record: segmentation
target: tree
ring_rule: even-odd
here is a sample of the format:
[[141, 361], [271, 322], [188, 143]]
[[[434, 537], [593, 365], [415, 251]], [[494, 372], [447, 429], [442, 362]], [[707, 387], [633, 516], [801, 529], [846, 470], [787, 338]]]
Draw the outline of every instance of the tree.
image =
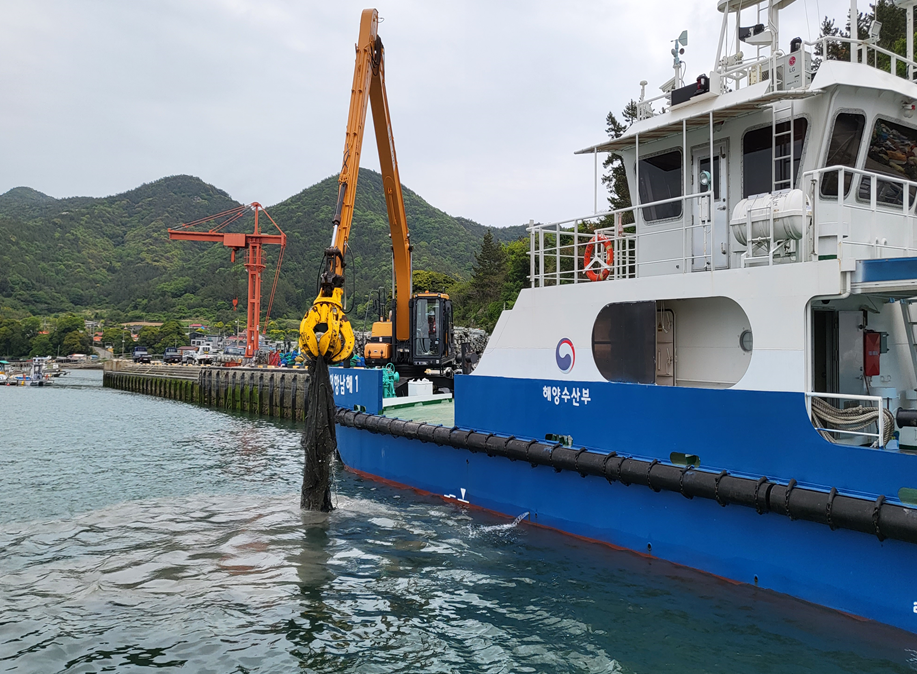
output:
[[22, 330], [22, 335], [23, 339], [30, 341], [38, 335], [41, 329], [41, 320], [36, 317], [29, 317], [24, 319], [20, 322]]
[[482, 305], [499, 298], [506, 275], [506, 255], [502, 245], [495, 241], [491, 231], [487, 230], [483, 238], [480, 251], [475, 255], [475, 262], [470, 287], [471, 292], [475, 300]]
[[[868, 37], [870, 24], [874, 19], [882, 24], [880, 35], [876, 45], [881, 48], [902, 55], [906, 53], [906, 34], [907, 10], [897, 7], [890, 0], [877, 0], [876, 4], [870, 5], [870, 12], [858, 14], [857, 21], [857, 36], [862, 40]], [[829, 41], [827, 45], [827, 54], [822, 54], [821, 44], [816, 47], [815, 53], [830, 60], [849, 60], [850, 56], [849, 44]], [[848, 17], [842, 30], [835, 24], [835, 20], [825, 16], [820, 27], [820, 37], [833, 36], [846, 38], [850, 36], [850, 22]], [[875, 57], [878, 66], [887, 68], [890, 64], [889, 57], [878, 53]], [[905, 67], [900, 63], [897, 75], [905, 75]]]
[[24, 338], [22, 324], [18, 321], [14, 319], [4, 319], [0, 318], [0, 356], [15, 357], [20, 356], [25, 354], [29, 348], [28, 341]]
[[36, 357], [53, 356], [55, 350], [48, 335], [39, 334], [31, 340], [30, 350], [28, 354], [29, 357]]
[[157, 334], [157, 343], [154, 349], [160, 353], [164, 352], [165, 348], [186, 345], [190, 343], [185, 333], [183, 326], [176, 320], [167, 320], [159, 328]]
[[86, 335], [77, 331], [71, 331], [66, 334], [61, 345], [61, 353], [66, 354], [80, 353], [87, 354], [91, 353], [91, 344], [87, 343]]
[[415, 270], [412, 276], [412, 280], [414, 292], [422, 292], [449, 293], [460, 281], [450, 275], [435, 271]]
[[119, 326], [106, 328], [103, 332], [101, 340], [103, 345], [111, 344], [116, 352], [120, 352], [122, 343], [126, 345], [134, 343], [130, 332]]
[[62, 354], [79, 353], [90, 354], [92, 350], [92, 338], [86, 330], [83, 319], [73, 314], [69, 314], [54, 321], [54, 328], [50, 334], [50, 343], [56, 352]]
[[159, 328], [152, 326], [143, 326], [138, 334], [136, 345], [146, 347], [151, 350], [155, 348], [159, 341]]
[[[622, 157], [614, 153], [610, 153], [604, 161], [602, 166], [609, 171], [602, 177], [602, 181], [609, 193], [608, 202], [612, 210], [630, 207], [632, 204], [630, 192]], [[621, 114], [624, 123], [619, 122], [613, 112], [609, 112], [606, 118], [606, 132], [610, 139], [620, 138], [637, 117], [637, 103], [631, 99], [627, 104]], [[634, 223], [633, 213], [629, 211], [625, 216], [624, 223]]]
[[475, 256], [472, 278], [469, 282], [457, 285], [450, 293], [453, 299], [455, 320], [460, 324], [492, 330], [505, 305], [515, 300], [515, 294], [504, 292], [507, 279], [507, 253], [502, 244], [494, 240], [492, 231], [486, 230], [479, 252]]
[[83, 319], [73, 314], [69, 314], [56, 320], [54, 324], [54, 328], [50, 336], [52, 344], [56, 347], [60, 347], [62, 351], [65, 351], [62, 346], [65, 338], [72, 332], [78, 332], [85, 331], [85, 325]]
[[508, 243], [505, 247], [506, 259], [506, 273], [502, 296], [508, 307], [512, 307], [521, 289], [529, 284], [530, 265], [529, 254], [529, 240], [525, 238]]

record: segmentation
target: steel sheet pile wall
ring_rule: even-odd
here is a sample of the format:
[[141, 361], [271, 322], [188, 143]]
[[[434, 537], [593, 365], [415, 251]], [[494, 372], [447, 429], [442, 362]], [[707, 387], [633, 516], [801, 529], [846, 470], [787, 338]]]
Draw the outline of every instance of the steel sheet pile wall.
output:
[[250, 368], [139, 366], [128, 365], [117, 369], [106, 369], [103, 376], [103, 386], [201, 404], [206, 406], [267, 416], [303, 420], [308, 389], [308, 373], [303, 370]]

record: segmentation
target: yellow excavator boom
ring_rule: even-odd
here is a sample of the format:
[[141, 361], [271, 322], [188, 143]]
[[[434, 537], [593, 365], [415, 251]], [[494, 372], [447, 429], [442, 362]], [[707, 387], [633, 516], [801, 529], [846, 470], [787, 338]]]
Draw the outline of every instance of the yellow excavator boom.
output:
[[396, 289], [395, 322], [395, 338], [406, 341], [410, 336], [410, 318], [409, 303], [412, 287], [411, 250], [384, 79], [384, 49], [378, 33], [378, 11], [366, 8], [362, 13], [343, 158], [331, 245], [325, 252], [319, 295], [300, 325], [300, 349], [314, 357], [323, 356], [337, 362], [351, 356], [355, 336], [343, 308], [343, 288], [345, 260], [353, 214], [368, 103], [371, 105], [391, 234]]

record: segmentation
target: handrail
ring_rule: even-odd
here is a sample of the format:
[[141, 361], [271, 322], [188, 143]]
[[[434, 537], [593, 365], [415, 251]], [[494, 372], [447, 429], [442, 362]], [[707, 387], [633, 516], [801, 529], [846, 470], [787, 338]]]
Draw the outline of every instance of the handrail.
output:
[[915, 187], [917, 187], [917, 182], [895, 176], [891, 174], [880, 173], [852, 167], [840, 165], [833, 165], [816, 169], [812, 169], [803, 173], [803, 177], [818, 174], [822, 174], [837, 171], [842, 171], [866, 177], [875, 177], [883, 181], [900, 183]]
[[[694, 224], [688, 212], [688, 201], [704, 198], [714, 198], [711, 190], [688, 195], [678, 196], [590, 215], [551, 223], [532, 224], [527, 227], [530, 237], [530, 286], [559, 285], [564, 282], [580, 283], [580, 273], [595, 270], [607, 271], [613, 278], [627, 278], [637, 276], [637, 270], [639, 266], [679, 262], [685, 272], [689, 260], [702, 259], [708, 261], [707, 267], [712, 269], [715, 252], [712, 245], [701, 254], [696, 255], [688, 252], [687, 234], [697, 229], [705, 231], [713, 227], [713, 218]], [[673, 203], [682, 203], [682, 216], [670, 227], [662, 225], [640, 233], [624, 232], [623, 215], [642, 209], [665, 205]], [[639, 261], [637, 253], [638, 242], [641, 238], [676, 233], [682, 233], [682, 253], [680, 257]], [[607, 237], [613, 250], [618, 251], [612, 264], [593, 259], [588, 268], [582, 268], [579, 263], [580, 250], [594, 234]], [[577, 228], [581, 224], [610, 217], [616, 222], [613, 226], [597, 228], [592, 232], [579, 232]], [[564, 260], [573, 260], [572, 269], [561, 270]], [[546, 261], [553, 260], [554, 270], [545, 272]], [[546, 236], [554, 237], [553, 243], [544, 241]]]
[[877, 433], [873, 434], [863, 431], [852, 431], [839, 429], [815, 428], [819, 431], [875, 438], [876, 440], [875, 447], [884, 448], [885, 416], [882, 412], [883, 408], [882, 396], [813, 392], [805, 392], [807, 412], [811, 422], [815, 425], [812, 415], [811, 398], [850, 400], [876, 403], [877, 412]]
[[[806, 46], [813, 48], [820, 44], [822, 48], [821, 57], [826, 60], [836, 60], [827, 58], [827, 46], [830, 41], [858, 46], [866, 50], [863, 54], [863, 65], [870, 65], [868, 61], [868, 51], [873, 50], [874, 56], [872, 67], [885, 71], [877, 65], [876, 54], [882, 54], [890, 58], [889, 74], [901, 77], [897, 73], [897, 65], [899, 61], [907, 67], [907, 73], [903, 78], [912, 79], [917, 66], [917, 62], [910, 60], [906, 57], [878, 46], [870, 42], [850, 37], [836, 36], [824, 36], [819, 39], [802, 43]], [[855, 63], [860, 62], [850, 60]]]
[[[838, 255], [842, 257], [844, 247], [859, 246], [874, 246], [877, 258], [879, 249], [900, 250], [910, 253], [916, 252], [913, 228], [908, 226], [908, 246], [888, 245], [887, 238], [879, 238], [876, 228], [875, 214], [882, 213], [886, 216], [902, 217], [909, 225], [914, 217], [911, 190], [917, 191], [917, 182], [887, 174], [838, 165], [805, 171], [802, 178], [812, 186], [813, 223], [812, 227], [813, 255], [818, 257], [817, 245], [821, 227], [830, 224], [817, 216], [819, 202], [836, 205], [838, 211], [836, 225], [843, 230], [839, 243]], [[868, 241], [858, 241], [850, 238], [852, 220], [851, 211], [864, 211], [873, 214]], [[877, 192], [880, 181], [899, 185], [902, 191], [901, 204], [879, 202]], [[837, 172], [837, 195], [821, 195], [821, 176]], [[862, 203], [858, 195], [863, 178], [870, 178], [870, 194], [868, 204]], [[845, 189], [847, 173], [860, 178], [855, 182], [852, 178], [849, 191]]]
[[667, 204], [711, 195], [710, 191], [668, 198], [613, 210], [589, 215], [581, 217], [547, 223], [537, 223], [529, 225], [526, 229], [530, 232], [541, 229], [554, 231], [559, 226], [570, 224], [576, 225], [587, 221], [604, 218], [610, 216], [620, 215], [640, 209], [653, 207]]
[[[593, 260], [590, 265], [591, 270], [608, 270], [613, 278], [628, 278], [641, 275], [637, 271], [648, 266], [681, 262], [681, 273], [702, 270], [690, 267], [699, 260], [709, 260], [711, 270], [716, 252], [704, 244], [704, 252], [695, 254], [692, 249], [692, 233], [699, 229], [705, 232], [713, 226], [713, 219], [695, 222], [689, 204], [696, 199], [709, 198], [715, 203], [711, 191], [667, 198], [550, 223], [532, 224], [526, 228], [530, 236], [530, 283], [532, 287], [581, 281], [580, 274], [585, 271], [579, 260], [590, 237], [599, 234], [607, 237], [615, 250], [623, 252], [624, 258], [616, 254], [613, 264]], [[870, 246], [874, 249], [873, 258], [893, 250], [917, 256], [917, 234], [914, 209], [917, 199], [911, 195], [917, 192], [917, 182], [893, 175], [838, 165], [803, 171], [801, 184], [808, 194], [812, 210], [811, 224], [803, 230], [797, 261], [818, 260], [820, 235], [825, 227], [836, 226], [839, 237], [838, 256], [854, 247]], [[673, 236], [682, 233], [682, 256], [660, 259], [638, 260], [637, 248], [650, 237]], [[624, 231], [623, 218], [629, 213], [641, 218], [638, 210], [682, 203], [681, 216], [650, 224], [641, 222], [640, 231]], [[880, 202], [878, 190], [882, 184], [894, 184], [901, 190], [901, 203]], [[837, 195], [821, 195], [823, 176], [837, 173]], [[878, 217], [902, 218], [908, 225], [906, 238], [902, 238], [902, 229], [889, 229], [889, 224]], [[614, 221], [613, 225], [597, 228], [589, 232], [578, 232], [578, 227], [585, 223], [598, 224], [602, 219]], [[820, 214], [819, 205], [823, 208], [836, 204], [839, 210], [836, 217], [828, 221]], [[869, 179], [869, 200], [861, 199], [862, 179]], [[853, 210], [871, 213], [872, 219], [852, 215]], [[847, 174], [857, 177], [846, 190]], [[897, 232], [896, 237], [888, 237], [888, 231]]]

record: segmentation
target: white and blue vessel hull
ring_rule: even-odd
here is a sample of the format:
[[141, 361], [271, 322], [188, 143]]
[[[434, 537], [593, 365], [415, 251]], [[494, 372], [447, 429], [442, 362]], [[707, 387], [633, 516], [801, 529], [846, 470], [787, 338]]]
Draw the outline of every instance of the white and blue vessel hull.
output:
[[[455, 430], [423, 428], [380, 419], [381, 387], [367, 371], [345, 375], [365, 380], [360, 395], [338, 394], [339, 451], [347, 467], [364, 474], [514, 517], [528, 511], [531, 522], [781, 593], [917, 633], [917, 238], [917, 60], [880, 51], [874, 43], [829, 35], [812, 43], [779, 41], [777, 13], [790, 2], [721, 1], [722, 23], [714, 68], [685, 83], [683, 63], [676, 55], [676, 74], [654, 98], [643, 89], [626, 132], [579, 151], [590, 156], [608, 152], [624, 171], [633, 206], [529, 228], [530, 284], [501, 316], [475, 372], [455, 378]], [[842, 51], [848, 60], [839, 60], [817, 56]]]
[[[360, 473], [512, 517], [528, 512], [529, 522], [708, 572], [724, 578], [769, 589], [859, 616], [917, 632], [917, 579], [912, 572], [917, 556], [915, 544], [859, 532], [840, 529], [736, 504], [720, 505], [715, 499], [687, 498], [680, 493], [588, 475], [493, 455], [340, 425], [338, 429], [339, 452], [346, 466]], [[788, 442], [785, 427], [779, 437], [759, 436], [747, 443], [740, 413], [747, 405], [776, 412], [801, 408], [801, 394], [681, 390], [629, 384], [579, 384], [590, 391], [590, 407], [575, 411], [541, 404], [541, 388], [556, 382], [468, 376], [456, 378], [456, 427], [522, 438], [538, 437], [563, 428], [574, 429], [589, 452], [611, 453], [669, 464], [673, 452], [698, 455], [701, 469], [714, 472], [728, 465], [730, 475], [767, 476], [768, 483], [785, 484], [795, 478], [800, 487], [830, 492], [830, 488], [873, 501], [876, 495], [890, 491], [895, 477], [910, 470], [911, 457], [853, 447], [836, 454], [837, 447], [817, 436], [806, 442]], [[797, 414], [792, 426], [812, 428], [804, 414]], [[634, 432], [615, 433], [613, 428], [632, 427]], [[709, 437], [709, 428], [721, 429], [716, 438]]]

